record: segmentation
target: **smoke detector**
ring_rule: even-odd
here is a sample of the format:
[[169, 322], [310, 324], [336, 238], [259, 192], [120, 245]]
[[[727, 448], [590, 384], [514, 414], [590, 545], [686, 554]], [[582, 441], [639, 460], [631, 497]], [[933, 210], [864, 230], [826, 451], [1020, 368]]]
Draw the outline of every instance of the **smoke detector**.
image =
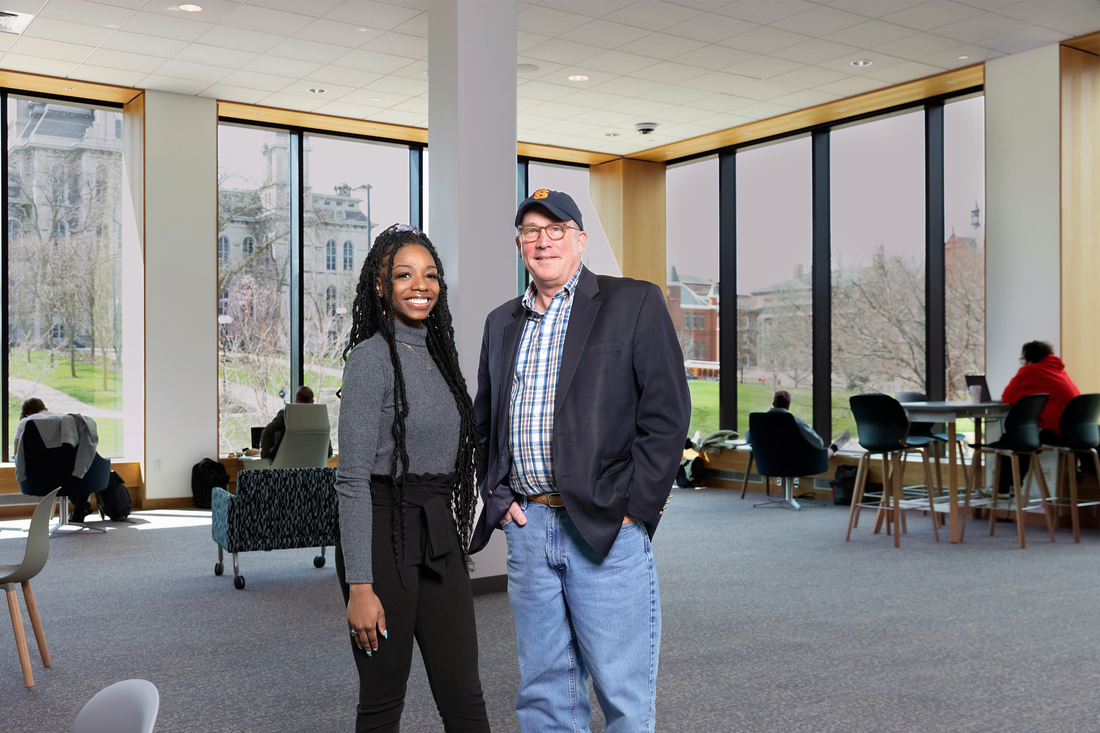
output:
[[642, 135], [647, 135], [653, 133], [657, 127], [659, 123], [651, 122], [640, 122], [635, 125], [635, 129]]

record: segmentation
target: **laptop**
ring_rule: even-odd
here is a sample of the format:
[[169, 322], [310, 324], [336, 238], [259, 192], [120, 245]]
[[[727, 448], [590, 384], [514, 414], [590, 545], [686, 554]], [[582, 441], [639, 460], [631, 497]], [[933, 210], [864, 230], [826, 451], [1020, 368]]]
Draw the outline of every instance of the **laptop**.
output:
[[260, 447], [261, 438], [265, 425], [260, 427], [251, 427], [251, 447], [258, 450]]
[[980, 401], [984, 403], [992, 402], [992, 400], [985, 375], [966, 375], [965, 378], [968, 389], [973, 386], [981, 386], [981, 397]]

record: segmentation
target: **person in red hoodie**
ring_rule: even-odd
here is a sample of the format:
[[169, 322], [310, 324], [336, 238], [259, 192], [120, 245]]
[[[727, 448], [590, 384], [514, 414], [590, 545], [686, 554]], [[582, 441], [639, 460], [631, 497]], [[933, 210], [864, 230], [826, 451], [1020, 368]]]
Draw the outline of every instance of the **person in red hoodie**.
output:
[[[1048, 342], [1032, 341], [1023, 345], [1021, 359], [1022, 366], [1003, 392], [1002, 401], [1012, 405], [1022, 397], [1033, 394], [1046, 393], [1049, 397], [1039, 417], [1040, 438], [1043, 443], [1057, 443], [1062, 435], [1059, 423], [1063, 411], [1070, 400], [1081, 392], [1067, 374], [1062, 360], [1054, 355], [1052, 346]], [[1000, 493], [1007, 493], [1012, 482], [1010, 469], [1006, 459], [1002, 466], [1000, 486]], [[1021, 481], [1026, 475], [1030, 457], [1023, 454], [1020, 458]]]

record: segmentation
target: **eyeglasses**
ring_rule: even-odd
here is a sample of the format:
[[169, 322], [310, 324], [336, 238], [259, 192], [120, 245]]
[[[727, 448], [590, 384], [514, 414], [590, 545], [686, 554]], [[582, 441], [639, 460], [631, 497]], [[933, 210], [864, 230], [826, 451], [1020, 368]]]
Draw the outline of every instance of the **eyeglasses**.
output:
[[544, 232], [549, 239], [555, 241], [561, 240], [565, 235], [567, 229], [574, 229], [581, 232], [580, 227], [575, 226], [563, 223], [556, 223], [541, 227], [530, 225], [519, 227], [519, 233], [521, 238], [524, 242], [531, 243], [535, 242], [540, 238], [540, 233]]

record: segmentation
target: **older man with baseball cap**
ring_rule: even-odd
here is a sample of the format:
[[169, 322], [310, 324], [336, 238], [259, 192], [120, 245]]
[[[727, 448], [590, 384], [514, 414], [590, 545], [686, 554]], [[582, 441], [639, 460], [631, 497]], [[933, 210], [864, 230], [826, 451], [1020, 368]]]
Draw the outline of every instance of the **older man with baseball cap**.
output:
[[532, 280], [525, 294], [495, 309], [486, 319], [475, 405], [483, 447], [480, 474], [483, 507], [470, 550], [481, 550], [495, 529], [502, 527], [508, 542], [508, 590], [514, 616], [521, 676], [515, 708], [524, 733], [589, 730], [588, 680], [591, 676], [610, 733], [653, 731], [661, 620], [658, 584], [650, 541], [667, 505], [688, 427], [690, 406], [682, 353], [660, 289], [650, 282], [592, 274], [580, 261], [587, 243], [580, 210], [568, 194], [541, 188], [520, 204], [516, 218], [516, 246]]

